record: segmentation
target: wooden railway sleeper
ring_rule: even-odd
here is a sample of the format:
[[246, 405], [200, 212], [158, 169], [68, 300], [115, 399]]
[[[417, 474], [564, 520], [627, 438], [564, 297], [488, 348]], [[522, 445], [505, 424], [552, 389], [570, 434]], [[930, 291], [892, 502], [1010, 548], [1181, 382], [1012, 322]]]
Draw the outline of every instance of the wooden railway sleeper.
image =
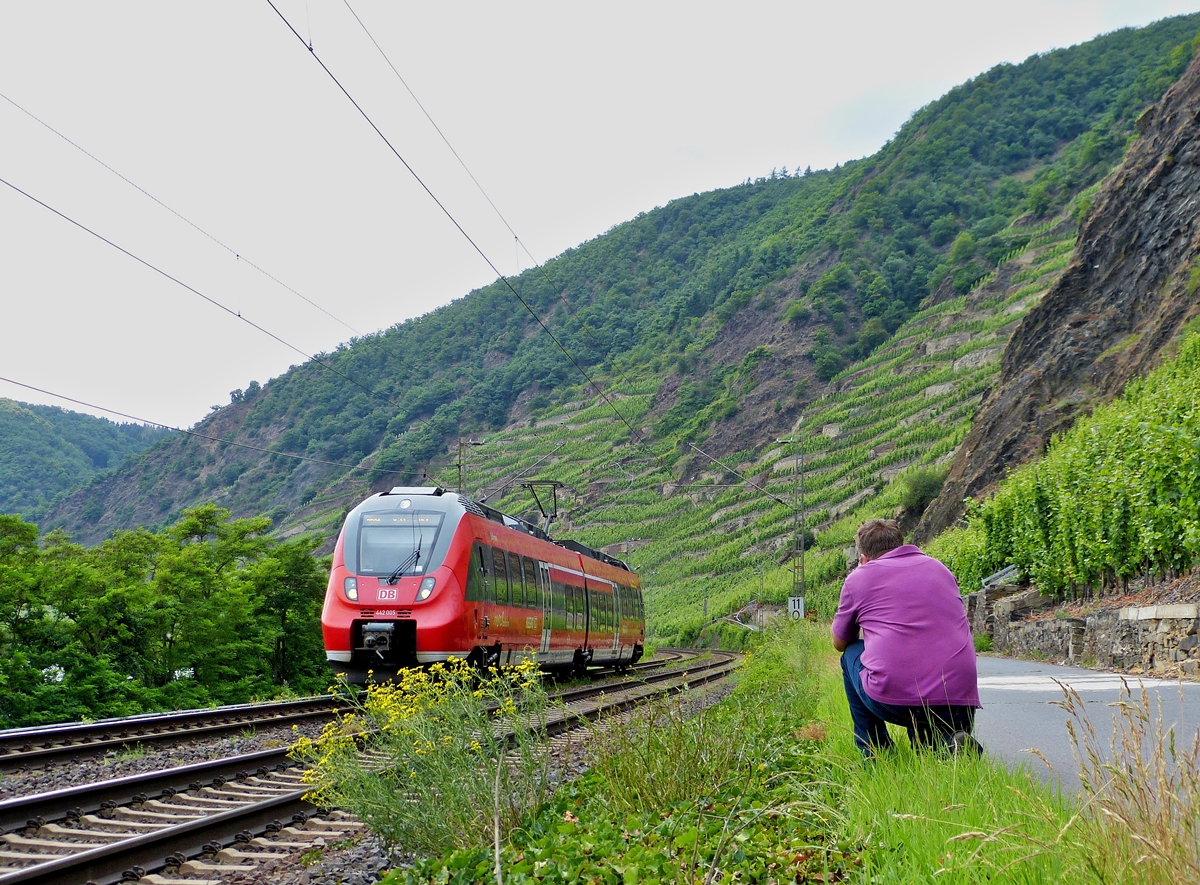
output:
[[[0, 841], [14, 847], [23, 847], [31, 849], [47, 849], [68, 853], [77, 853], [85, 843], [23, 836], [14, 833], [0, 836]], [[74, 831], [78, 835], [84, 831]], [[96, 843], [91, 843], [93, 848]]]
[[296, 791], [294, 785], [279, 784], [275, 790], [266, 793], [260, 792], [251, 793], [228, 790], [219, 790], [208, 788], [201, 791], [202, 795], [222, 798], [239, 799], [244, 803], [251, 798], [264, 798], [270, 795], [270, 792], [280, 795]]
[[222, 849], [217, 855], [218, 859], [229, 862], [277, 860], [288, 855], [287, 851], [247, 851], [233, 847]]
[[128, 833], [137, 831], [146, 832], [162, 829], [165, 824], [141, 821], [125, 820], [118, 820], [89, 814], [81, 816], [81, 824], [85, 823], [90, 827], [94, 827], [99, 829], [110, 828]]
[[273, 839], [269, 837], [255, 837], [249, 841], [249, 845], [256, 847], [267, 847], [291, 850], [307, 849], [313, 847], [313, 841], [295, 841], [279, 839]]
[[57, 859], [64, 855], [58, 854], [39, 854], [23, 852], [16, 852], [0, 849], [0, 861], [13, 861], [22, 866], [34, 865]]
[[224, 864], [201, 860], [190, 860], [179, 867], [179, 873], [214, 873], [221, 874], [235, 872], [248, 872], [256, 870], [257, 866], [249, 864]]
[[186, 807], [193, 806], [198, 808], [217, 809], [235, 807], [245, 803], [230, 799], [214, 798], [203, 796], [196, 796], [185, 792], [172, 797], [170, 801]]
[[86, 837], [87, 840], [104, 842], [121, 841], [130, 837], [129, 833], [118, 833], [99, 829], [80, 827], [67, 827], [54, 823], [49, 823], [42, 826], [36, 831], [38, 836], [56, 836], [61, 835]]
[[206, 816], [203, 812], [197, 813], [188, 813], [187, 809], [180, 806], [177, 814], [152, 811], [146, 811], [124, 807], [113, 810], [114, 819], [119, 818], [124, 821], [147, 823], [159, 822], [168, 823], [176, 823], [186, 820], [195, 820]]
[[308, 839], [308, 844], [311, 844], [312, 839], [318, 838], [333, 839], [339, 839], [345, 836], [348, 831], [344, 830], [305, 829], [294, 827], [287, 827], [280, 831], [281, 835], [285, 835], [296, 837], [304, 837]]

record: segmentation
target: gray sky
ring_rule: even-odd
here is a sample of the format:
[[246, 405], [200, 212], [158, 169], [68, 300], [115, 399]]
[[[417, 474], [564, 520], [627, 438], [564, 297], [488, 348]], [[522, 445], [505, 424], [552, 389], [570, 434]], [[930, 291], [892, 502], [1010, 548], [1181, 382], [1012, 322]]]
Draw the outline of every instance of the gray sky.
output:
[[[782, 166], [823, 168], [873, 152], [918, 108], [995, 64], [1199, 8], [1200, 0], [941, 2], [412, 3], [349, 1], [533, 255], [541, 261], [675, 197], [738, 183]], [[0, 91], [200, 227], [363, 334], [450, 302], [495, 275], [367, 125], [264, 0], [193, 3], [28, 3], [0, 1]], [[166, 424], [190, 426], [235, 388], [279, 374], [302, 357], [0, 184], [0, 375]], [[14, 107], [0, 99], [0, 176], [308, 353], [332, 349], [354, 334], [160, 207]], [[530, 264], [438, 137], [341, 0], [275, 0], [282, 11], [502, 272], [511, 273]], [[0, 381], [0, 397], [72, 406]]]

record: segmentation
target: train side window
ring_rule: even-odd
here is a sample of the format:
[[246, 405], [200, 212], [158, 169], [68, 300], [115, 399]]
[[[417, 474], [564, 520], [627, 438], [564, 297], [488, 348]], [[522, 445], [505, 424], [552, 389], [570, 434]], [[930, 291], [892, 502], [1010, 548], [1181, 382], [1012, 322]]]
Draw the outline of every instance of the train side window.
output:
[[559, 630], [565, 629], [567, 625], [566, 618], [566, 586], [562, 582], [554, 581], [553, 584], [552, 602], [553, 608], [553, 623], [554, 629]]
[[540, 608], [540, 596], [538, 592], [537, 565], [537, 561], [530, 557], [525, 557], [523, 561], [524, 565], [524, 569], [526, 601], [526, 606], [532, 608]]
[[521, 558], [518, 554], [509, 552], [508, 557], [508, 571], [510, 578], [512, 596], [511, 603], [516, 606], [524, 606], [523, 574]]
[[508, 576], [505, 553], [501, 548], [493, 548], [493, 587], [494, 593], [493, 597], [495, 602], [502, 605], [507, 605], [509, 598]]

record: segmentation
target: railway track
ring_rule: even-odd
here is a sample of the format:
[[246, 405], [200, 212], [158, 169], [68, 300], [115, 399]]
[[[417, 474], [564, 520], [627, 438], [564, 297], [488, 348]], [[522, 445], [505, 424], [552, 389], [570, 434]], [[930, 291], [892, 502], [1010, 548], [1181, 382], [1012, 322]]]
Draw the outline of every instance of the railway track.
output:
[[[223, 735], [251, 728], [293, 724], [329, 716], [335, 704], [331, 695], [292, 701], [241, 705], [79, 723], [0, 730], [0, 772], [25, 770], [132, 747]], [[641, 662], [628, 669], [643, 674], [697, 655], [690, 650], [663, 650], [653, 660]]]
[[[72, 885], [139, 881], [145, 885], [200, 885], [316, 845], [340, 841], [362, 830], [361, 824], [337, 812], [320, 812], [304, 800], [303, 770], [288, 758], [285, 748], [154, 772], [0, 802], [0, 884]], [[736, 655], [716, 653], [707, 659], [685, 662], [684, 667], [644, 667], [639, 675], [555, 692], [564, 707], [549, 725], [553, 736], [612, 713], [632, 707], [665, 692], [677, 692], [726, 678], [740, 662]]]
[[0, 731], [0, 772], [26, 769], [134, 746], [222, 735], [256, 727], [290, 724], [329, 716], [335, 703], [331, 695], [292, 701], [241, 705], [106, 720]]

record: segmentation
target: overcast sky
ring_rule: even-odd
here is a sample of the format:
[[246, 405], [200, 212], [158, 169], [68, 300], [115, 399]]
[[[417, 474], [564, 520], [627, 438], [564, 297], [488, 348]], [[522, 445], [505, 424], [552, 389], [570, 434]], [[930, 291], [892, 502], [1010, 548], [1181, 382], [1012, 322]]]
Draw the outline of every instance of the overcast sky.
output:
[[[940, 2], [406, 3], [350, 0], [351, 5], [532, 254], [542, 261], [672, 198], [734, 184], [777, 168], [822, 168], [872, 153], [918, 108], [997, 63], [1084, 41], [1100, 33], [1200, 9], [1200, 0]], [[496, 277], [265, 1], [182, 3], [4, 2], [0, 2], [0, 101], [0, 177], [310, 355], [430, 310]], [[189, 426], [252, 379], [264, 382], [304, 359], [295, 352], [0, 184], [0, 376], [170, 425]], [[498, 268], [506, 275], [531, 265], [341, 0], [275, 0], [276, 5]], [[10, 104], [24, 108], [240, 255], [236, 257]], [[73, 406], [0, 381], [0, 397]], [[337, 318], [333, 319], [249, 266], [252, 262]]]

